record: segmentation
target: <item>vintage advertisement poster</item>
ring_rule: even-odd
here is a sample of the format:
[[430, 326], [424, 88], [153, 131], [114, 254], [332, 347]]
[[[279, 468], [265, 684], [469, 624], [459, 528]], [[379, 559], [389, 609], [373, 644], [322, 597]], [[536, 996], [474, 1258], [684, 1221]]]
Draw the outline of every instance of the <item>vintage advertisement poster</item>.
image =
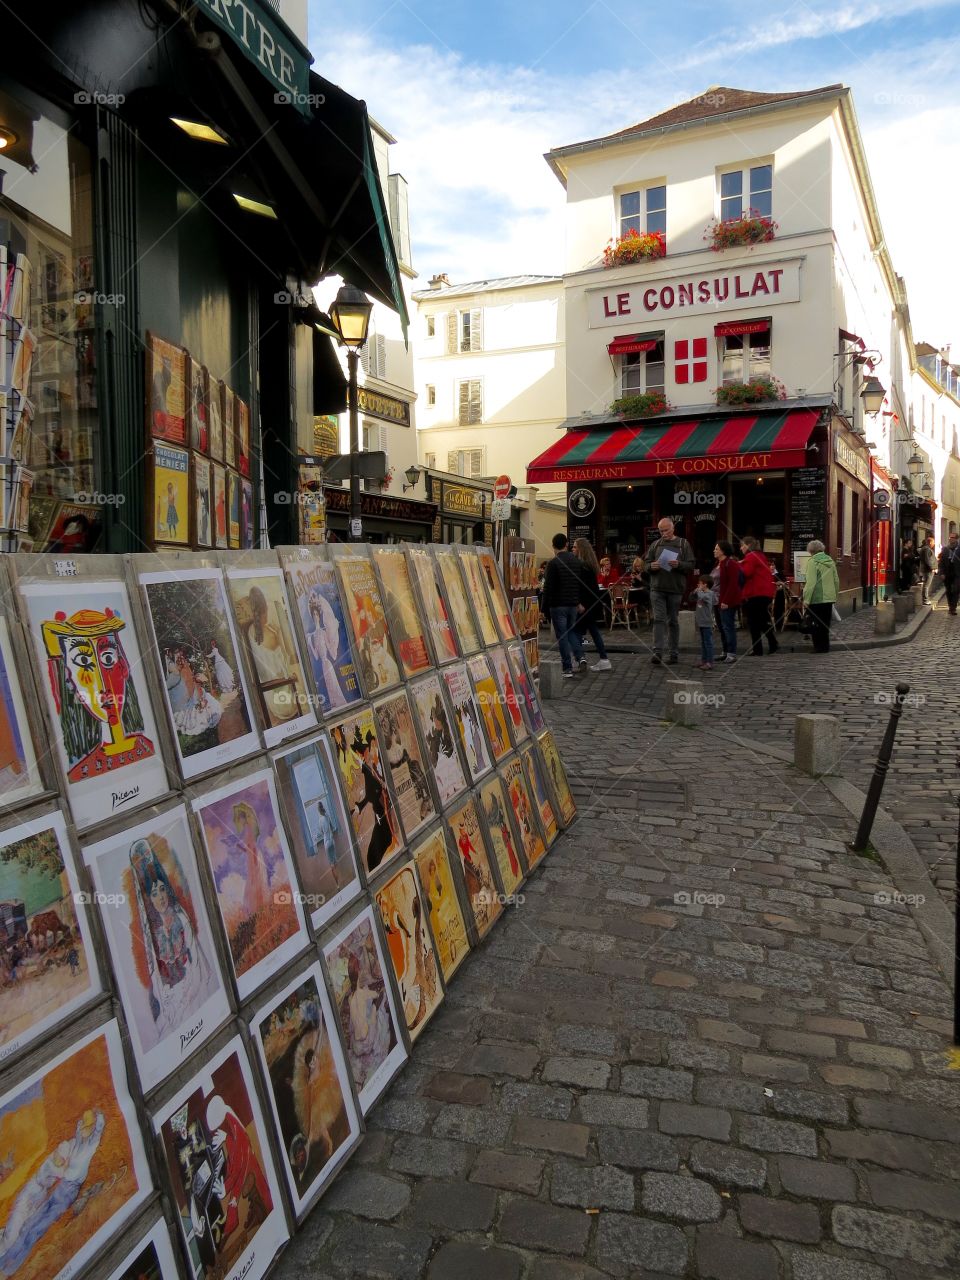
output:
[[214, 544], [217, 549], [224, 549], [228, 548], [227, 523], [226, 471], [219, 463], [211, 463], [212, 478], [213, 522]]
[[478, 654], [469, 660], [468, 665], [476, 693], [477, 699], [495, 759], [498, 762], [506, 756], [512, 747], [501, 697], [484, 654]]
[[245, 477], [250, 475], [251, 457], [251, 443], [250, 412], [249, 405], [238, 396], [235, 400], [236, 414], [237, 464], [240, 474]]
[[0, 615], [0, 811], [15, 806], [44, 789], [38, 766], [6, 618]]
[[447, 688], [464, 756], [473, 783], [492, 768], [492, 760], [482, 724], [482, 716], [464, 664], [460, 664], [443, 671], [442, 675]]
[[383, 603], [371, 560], [364, 554], [338, 555], [335, 562], [342, 586], [354, 642], [354, 654], [368, 698], [399, 683], [401, 676], [388, 627]]
[[456, 660], [459, 656], [459, 651], [439, 583], [439, 572], [428, 547], [409, 547], [407, 551], [412, 575], [416, 582], [438, 665]]
[[388, 952], [400, 993], [402, 1011], [410, 1038], [414, 1042], [442, 1001], [443, 994], [433, 942], [424, 922], [423, 907], [412, 861], [388, 879], [376, 892], [376, 900], [386, 939]]
[[505, 798], [500, 778], [492, 777], [480, 788], [480, 798], [504, 890], [507, 895], [514, 894], [524, 875], [509, 814], [509, 806]]
[[189, 441], [191, 450], [205, 455], [209, 454], [209, 405], [208, 374], [206, 368], [188, 354], [187, 361], [189, 396]]
[[446, 595], [451, 618], [456, 631], [461, 651], [465, 655], [477, 652], [482, 646], [473, 617], [463, 580], [458, 567], [458, 554], [450, 548], [435, 547], [433, 551]]
[[535, 735], [542, 732], [545, 727], [538, 695], [526, 660], [523, 647], [515, 644], [507, 650], [511, 668], [515, 681], [515, 685], [521, 698], [530, 728]]
[[517, 634], [507, 594], [492, 548], [480, 547], [475, 552], [480, 562], [483, 577], [494, 612], [501, 638], [505, 642], [516, 639]]
[[234, 471], [228, 469], [227, 473], [228, 549], [241, 549], [241, 483], [239, 475]]
[[351, 650], [350, 640], [332, 563], [309, 559], [290, 563], [287, 567], [287, 574], [296, 604], [309, 662], [320, 703], [321, 714], [325, 715], [359, 701], [362, 695]]
[[129, 811], [168, 792], [167, 773], [161, 760], [153, 712], [143, 670], [144, 660], [133, 624], [126, 587], [121, 581], [47, 580], [21, 583], [19, 587], [36, 655], [39, 681], [43, 688], [52, 731], [52, 740], [66, 779], [66, 790], [75, 822], [80, 828]]
[[339, 1021], [331, 1006], [320, 964], [316, 962], [306, 972], [302, 972], [258, 1013], [251, 1028], [267, 1079], [270, 1105], [283, 1154], [282, 1163], [296, 1217], [300, 1216], [333, 1176], [360, 1139], [360, 1121], [351, 1086], [351, 1077], [340, 1039]]
[[180, 546], [189, 546], [189, 451], [158, 442], [153, 446], [150, 456], [152, 477], [149, 488], [153, 495], [153, 542], [157, 544]]
[[403, 689], [376, 705], [375, 709], [379, 728], [382, 750], [387, 760], [404, 831], [408, 840], [436, 815], [423, 757], [407, 695]]
[[452, 725], [443, 697], [439, 675], [434, 673], [410, 685], [410, 693], [419, 723], [427, 754], [427, 764], [432, 771], [442, 807], [466, 790], [468, 785], [458, 752], [455, 735], [459, 732]]
[[515, 744], [527, 738], [528, 733], [513, 676], [504, 649], [499, 647], [489, 650], [488, 657], [501, 699], [501, 704], [505, 707]]
[[402, 1040], [392, 991], [386, 976], [385, 960], [375, 926], [372, 906], [368, 906], [324, 947], [323, 956], [329, 975], [352, 1074], [358, 1093], [362, 1112], [365, 1116], [408, 1056]]
[[254, 497], [252, 481], [242, 478], [241, 483], [241, 549], [250, 549], [254, 548], [255, 530]]
[[185, 417], [186, 397], [186, 354], [182, 348], [173, 345], [148, 332], [146, 336], [147, 370], [146, 382], [147, 388], [149, 435], [158, 440], [165, 440], [177, 445], [185, 445], [187, 441]]
[[211, 474], [211, 465], [208, 459], [194, 454], [192, 458], [193, 470], [193, 504], [194, 526], [193, 542], [198, 549], [209, 548], [213, 545]]
[[499, 889], [493, 875], [479, 819], [473, 798], [468, 798], [462, 806], [448, 815], [447, 825], [458, 852], [467, 895], [479, 937], [483, 938], [502, 912]]
[[397, 652], [405, 674], [408, 678], [424, 672], [432, 665], [408, 570], [406, 557], [400, 548], [385, 545], [371, 547], [379, 572], [386, 612]]
[[258, 702], [267, 748], [315, 727], [317, 718], [308, 693], [303, 669], [294, 636], [282, 569], [265, 567], [253, 569], [236, 569], [227, 571], [227, 585], [233, 606], [238, 632], [249, 661], [254, 695]]
[[576, 807], [568, 783], [565, 771], [556, 746], [552, 731], [548, 730], [539, 736], [538, 741], [543, 760], [546, 777], [552, 789], [563, 825], [568, 826], [573, 820], [576, 814]]
[[528, 867], [533, 867], [546, 852], [546, 847], [541, 835], [531, 796], [528, 788], [524, 769], [519, 757], [514, 756], [501, 767], [501, 774], [520, 836], [522, 848]]
[[368, 876], [399, 854], [404, 843], [386, 773], [379, 739], [371, 706], [363, 706], [348, 717], [332, 725], [330, 730], [335, 761], [342, 780], [353, 827], [365, 871]]
[[475, 552], [470, 549], [458, 552], [460, 566], [466, 582], [467, 589], [480, 629], [483, 646], [495, 645], [500, 641], [492, 606], [485, 587], [481, 564]]
[[360, 892], [361, 886], [355, 862], [352, 831], [337, 783], [331, 747], [324, 734], [311, 741], [274, 757], [281, 811], [285, 816], [304, 901], [316, 931], [330, 920]]
[[160, 1138], [174, 1206], [191, 1280], [260, 1280], [288, 1238], [278, 1185], [250, 1067], [240, 1037], [234, 1037], [153, 1119]]
[[273, 774], [268, 770], [262, 770], [228, 784], [192, 802], [198, 816], [214, 880], [217, 899], [227, 939], [240, 998], [244, 999], [307, 945], [308, 937], [286, 837], [278, 816]]
[[115, 1019], [86, 1035], [0, 1099], [0, 1275], [21, 1280], [70, 1280], [98, 1251], [115, 1240], [123, 1224], [152, 1193], [151, 1176], [133, 1102], [128, 1094], [119, 1026]]
[[34, 1040], [49, 1033], [62, 1020], [79, 1009], [101, 990], [89, 923], [83, 905], [63, 817], [56, 813], [24, 822], [0, 832], [0, 1064]]
[[223, 382], [208, 375], [209, 444], [209, 453], [212, 460], [223, 464], [224, 458], [223, 398]]
[[135, 1245], [106, 1280], [176, 1280], [178, 1273], [167, 1225], [163, 1220], [158, 1220], [146, 1235]]
[[161, 678], [183, 776], [187, 779], [240, 759], [260, 748], [259, 737], [253, 725], [246, 684], [225, 592], [221, 570], [182, 568], [169, 572], [146, 572], [139, 575], [161, 668]]
[[541, 827], [548, 848], [559, 835], [559, 828], [552, 804], [549, 798], [541, 765], [535, 747], [529, 743], [520, 753], [528, 785], [528, 790], [538, 812]]
[[94, 879], [101, 919], [143, 1089], [146, 1093], [178, 1067], [223, 1024], [230, 1012], [198, 872], [196, 856], [185, 806], [181, 805], [113, 837], [84, 848], [83, 855]]
[[444, 979], [448, 983], [470, 950], [466, 927], [453, 879], [445, 837], [442, 830], [434, 830], [414, 849], [413, 854], [429, 915], [430, 926]]
[[224, 460], [227, 468], [236, 468], [236, 425], [235, 392], [228, 386], [223, 383], [223, 398], [222, 403], [224, 446]]

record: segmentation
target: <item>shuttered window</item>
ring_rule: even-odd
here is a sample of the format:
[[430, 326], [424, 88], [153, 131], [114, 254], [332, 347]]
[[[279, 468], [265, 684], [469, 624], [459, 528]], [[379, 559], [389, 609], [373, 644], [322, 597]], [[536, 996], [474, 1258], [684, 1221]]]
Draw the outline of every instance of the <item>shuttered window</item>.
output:
[[463, 310], [458, 313], [458, 349], [461, 353], [478, 351], [482, 350], [482, 313], [480, 309]]
[[454, 450], [448, 451], [448, 471], [454, 474], [470, 478], [479, 478], [485, 474], [485, 450], [483, 446], [469, 449]]
[[361, 366], [367, 375], [376, 378], [385, 379], [386, 373], [386, 340], [383, 335], [375, 334], [369, 337], [367, 342], [361, 350]]
[[458, 383], [458, 419], [460, 425], [472, 425], [479, 424], [482, 420], [482, 386], [480, 380], [469, 380]]

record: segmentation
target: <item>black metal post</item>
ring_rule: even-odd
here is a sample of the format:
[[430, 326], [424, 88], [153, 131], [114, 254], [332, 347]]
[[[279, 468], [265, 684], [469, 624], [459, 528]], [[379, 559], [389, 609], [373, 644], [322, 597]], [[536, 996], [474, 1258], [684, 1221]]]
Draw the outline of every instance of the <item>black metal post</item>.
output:
[[887, 727], [881, 746], [856, 836], [851, 846], [853, 851], [860, 852], [866, 849], [876, 814], [892, 754], [897, 727], [910, 686], [898, 683]]
[[359, 472], [359, 441], [357, 377], [359, 353], [355, 348], [347, 348], [348, 374], [350, 471], [350, 514], [348, 536], [349, 541], [359, 541], [363, 538], [360, 530], [361, 512], [360, 479]]

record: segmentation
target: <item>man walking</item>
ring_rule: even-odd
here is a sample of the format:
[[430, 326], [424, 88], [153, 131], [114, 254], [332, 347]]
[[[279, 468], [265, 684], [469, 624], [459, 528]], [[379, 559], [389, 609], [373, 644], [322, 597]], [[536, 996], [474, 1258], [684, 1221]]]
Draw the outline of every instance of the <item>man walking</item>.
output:
[[939, 572], [943, 582], [950, 616], [956, 616], [958, 600], [960, 596], [960, 538], [957, 533], [950, 533], [948, 544], [942, 549], [939, 558]]
[[553, 538], [554, 558], [547, 564], [543, 588], [543, 609], [551, 619], [557, 638], [564, 678], [572, 678], [574, 670], [586, 666], [581, 640], [576, 627], [582, 587], [581, 564], [577, 557], [567, 549], [568, 541], [564, 533], [556, 533]]
[[676, 535], [673, 519], [666, 517], [658, 522], [659, 537], [648, 550], [644, 559], [645, 566], [650, 574], [650, 589], [654, 627], [654, 652], [651, 662], [662, 666], [664, 649], [669, 645], [668, 664], [678, 663], [679, 637], [679, 608], [684, 594], [687, 576], [695, 567], [694, 553], [687, 540]]
[[933, 578], [938, 566], [937, 557], [935, 551], [935, 539], [930, 536], [925, 539], [920, 552], [920, 565], [922, 576], [922, 602], [925, 606], [931, 604], [930, 591]]

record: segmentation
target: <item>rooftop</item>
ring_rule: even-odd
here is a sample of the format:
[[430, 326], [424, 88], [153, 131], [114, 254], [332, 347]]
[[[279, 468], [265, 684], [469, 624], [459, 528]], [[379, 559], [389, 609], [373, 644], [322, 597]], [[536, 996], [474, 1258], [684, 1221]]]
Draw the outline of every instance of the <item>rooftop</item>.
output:
[[446, 298], [486, 292], [492, 292], [544, 284], [562, 284], [561, 276], [528, 274], [482, 280], [463, 284], [450, 285], [419, 291], [413, 294], [414, 299], [418, 301], [441, 297]]

